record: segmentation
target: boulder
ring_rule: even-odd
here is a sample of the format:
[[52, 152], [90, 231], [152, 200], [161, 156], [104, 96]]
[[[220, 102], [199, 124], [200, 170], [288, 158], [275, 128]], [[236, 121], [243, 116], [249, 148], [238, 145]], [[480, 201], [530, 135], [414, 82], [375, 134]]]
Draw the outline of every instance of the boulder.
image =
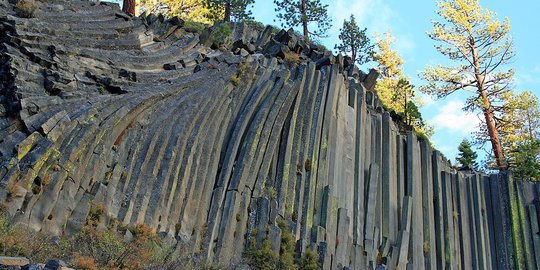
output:
[[174, 17], [170, 19], [169, 18], [168, 22], [179, 27], [183, 27], [185, 23], [186, 22], [178, 17]]
[[44, 268], [44, 270], [65, 270], [68, 266], [64, 261], [56, 259], [52, 260], [49, 260], [46, 264]]
[[290, 51], [289, 47], [276, 41], [277, 40], [272, 39], [265, 47], [264, 52], [267, 56], [268, 55], [276, 57], [284, 58], [286, 53], [290, 52]]
[[379, 74], [375, 69], [370, 69], [369, 73], [368, 74], [364, 80], [363, 80], [366, 90], [373, 90], [377, 81]]
[[23, 266], [22, 265], [21, 270], [40, 270], [42, 269], [39, 265], [35, 264], [28, 264]]
[[317, 61], [316, 62], [316, 68], [319, 69], [324, 66], [330, 65], [334, 63], [335, 61], [334, 56], [330, 55], [331, 56], [325, 56]]

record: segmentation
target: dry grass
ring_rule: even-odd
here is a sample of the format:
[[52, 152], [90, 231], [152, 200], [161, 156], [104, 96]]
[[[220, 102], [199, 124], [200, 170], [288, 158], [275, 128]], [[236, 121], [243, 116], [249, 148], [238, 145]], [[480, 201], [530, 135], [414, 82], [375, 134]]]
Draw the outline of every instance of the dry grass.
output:
[[76, 252], [73, 262], [74, 266], [78, 269], [85, 270], [96, 270], [98, 269], [96, 263], [94, 259], [89, 257], [83, 256], [77, 253]]
[[294, 52], [286, 52], [285, 55], [284, 60], [289, 63], [291, 63], [298, 64], [300, 61], [300, 55]]
[[37, 1], [33, 0], [19, 0], [15, 6], [15, 11], [18, 16], [24, 18], [32, 18], [36, 15], [35, 14], [39, 7], [39, 3]]

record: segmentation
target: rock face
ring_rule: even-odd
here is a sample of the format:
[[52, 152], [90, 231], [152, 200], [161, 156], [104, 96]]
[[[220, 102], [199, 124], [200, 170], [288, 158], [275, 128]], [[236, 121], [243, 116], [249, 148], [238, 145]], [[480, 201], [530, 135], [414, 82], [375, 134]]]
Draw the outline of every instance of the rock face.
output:
[[[440, 154], [413, 134], [402, 134], [370, 88], [375, 84], [376, 73], [364, 74], [341, 57], [307, 43], [290, 31], [282, 31], [273, 36], [271, 27], [259, 32], [241, 24], [234, 26], [231, 36], [232, 51], [212, 50], [212, 29], [208, 28], [200, 35], [184, 29], [180, 19], [167, 20], [160, 16], [131, 17], [121, 13], [117, 5], [89, 2], [49, 0], [43, 2], [35, 18], [23, 19], [14, 15], [12, 5], [0, 0], [1, 64], [0, 150], [1, 160], [0, 198], [18, 223], [55, 234], [72, 233], [83, 226], [93, 204], [104, 204], [106, 211], [101, 223], [117, 221], [127, 224], [145, 223], [160, 233], [183, 243], [190, 252], [202, 254], [209, 261], [233, 264], [239, 262], [249, 239], [271, 238], [273, 248], [278, 251], [281, 232], [276, 220], [285, 219], [295, 237], [299, 253], [309, 248], [318, 251], [323, 269], [363, 269], [376, 267], [378, 256], [386, 257], [390, 269], [492, 269], [536, 264], [540, 255], [537, 213], [533, 200], [537, 196], [522, 185], [515, 185], [507, 175], [489, 176], [456, 172]], [[285, 60], [290, 53], [300, 53], [297, 63]], [[516, 223], [516, 215], [527, 219]]]

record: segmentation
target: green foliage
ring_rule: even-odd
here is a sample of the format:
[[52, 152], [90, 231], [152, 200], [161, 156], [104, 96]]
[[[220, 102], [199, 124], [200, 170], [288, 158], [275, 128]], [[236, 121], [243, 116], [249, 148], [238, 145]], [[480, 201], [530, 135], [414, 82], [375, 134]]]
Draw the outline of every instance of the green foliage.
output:
[[516, 178], [521, 180], [538, 181], [540, 180], [540, 138], [532, 141], [519, 143], [514, 150], [509, 153], [509, 157], [511, 158], [512, 162], [512, 168]]
[[251, 19], [246, 19], [248, 20], [244, 20], [244, 23], [249, 26], [258, 31], [262, 31], [264, 30], [266, 26], [261, 22]]
[[476, 152], [472, 150], [471, 145], [467, 139], [464, 139], [460, 144], [458, 148], [459, 151], [458, 156], [456, 159], [462, 167], [469, 167], [474, 169], [478, 169], [478, 164], [476, 160], [478, 156]]
[[213, 43], [219, 46], [224, 46], [226, 47], [230, 45], [231, 41], [231, 35], [232, 31], [228, 23], [220, 23], [214, 28], [211, 34], [211, 39]]
[[300, 259], [299, 268], [301, 270], [316, 270], [321, 269], [320, 265], [319, 264], [319, 254], [312, 250], [308, 248], [305, 253], [303, 257]]
[[34, 0], [19, 0], [15, 6], [14, 10], [19, 17], [26, 18], [32, 18], [35, 16], [35, 12], [38, 10], [39, 6], [38, 2]]
[[264, 270], [274, 270], [278, 264], [279, 259], [277, 254], [273, 251], [271, 247], [271, 243], [267, 236], [263, 241], [261, 247], [257, 249], [255, 239], [253, 236], [250, 242], [247, 253], [247, 257], [249, 264], [257, 269]]
[[185, 21], [184, 28], [189, 31], [201, 34], [205, 29], [205, 25], [202, 23], [197, 22], [193, 21]]
[[[284, 28], [292, 28], [302, 26], [303, 30], [303, 34], [306, 39], [313, 37], [326, 37], [326, 33], [330, 29], [332, 21], [328, 15], [328, 5], [322, 4], [320, 0], [273, 0], [277, 7], [275, 10], [277, 13], [277, 18], [281, 21]], [[317, 29], [313, 31], [309, 30], [308, 26], [311, 23], [317, 23]]]
[[503, 146], [507, 155], [507, 161], [518, 179], [532, 180], [536, 181], [539, 180], [538, 157], [539, 152], [538, 145], [540, 138], [540, 103], [537, 97], [530, 91], [524, 91], [518, 94], [510, 93], [503, 96], [504, 104], [500, 119], [497, 127], [500, 133]]
[[344, 20], [343, 26], [340, 30], [339, 38], [341, 42], [340, 44], [335, 46], [335, 49], [346, 54], [350, 53], [352, 60], [360, 65], [370, 62], [372, 59], [374, 45], [372, 45], [370, 39], [366, 36], [367, 27], [360, 31], [360, 29], [356, 22], [354, 15], [351, 15], [349, 21]]
[[[257, 269], [263, 269], [294, 270], [299, 269], [298, 263], [295, 259], [295, 236], [289, 231], [288, 226], [285, 220], [278, 220], [278, 225], [281, 230], [281, 238], [279, 255], [272, 250], [270, 241], [267, 235], [262, 243], [260, 248], [257, 248], [255, 237], [251, 238], [246, 254], [246, 258], [251, 266]], [[256, 235], [256, 230], [254, 230], [251, 235]]]
[[278, 225], [281, 230], [281, 238], [279, 260], [278, 265], [278, 269], [284, 269], [282, 270], [288, 269], [292, 270], [299, 269], [295, 261], [295, 239], [293, 235], [289, 230], [288, 226], [285, 220], [279, 220]]
[[253, 20], [252, 13], [249, 9], [250, 6], [254, 4], [254, 0], [205, 0], [206, 7], [210, 9], [215, 17], [222, 15], [221, 20], [228, 22], [232, 21], [237, 22], [241, 22], [247, 20]]

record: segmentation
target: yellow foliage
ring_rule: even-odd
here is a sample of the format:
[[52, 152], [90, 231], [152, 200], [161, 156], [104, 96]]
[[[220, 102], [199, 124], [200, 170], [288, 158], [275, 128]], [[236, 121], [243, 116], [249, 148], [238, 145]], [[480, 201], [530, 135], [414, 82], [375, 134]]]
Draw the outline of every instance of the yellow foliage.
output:
[[217, 11], [214, 11], [205, 5], [205, 0], [163, 0], [158, 2], [157, 0], [141, 0], [141, 11], [146, 11], [154, 13], [163, 13], [168, 16], [177, 16], [185, 20], [190, 21], [207, 24], [213, 24], [215, 20], [212, 19], [215, 15]]

